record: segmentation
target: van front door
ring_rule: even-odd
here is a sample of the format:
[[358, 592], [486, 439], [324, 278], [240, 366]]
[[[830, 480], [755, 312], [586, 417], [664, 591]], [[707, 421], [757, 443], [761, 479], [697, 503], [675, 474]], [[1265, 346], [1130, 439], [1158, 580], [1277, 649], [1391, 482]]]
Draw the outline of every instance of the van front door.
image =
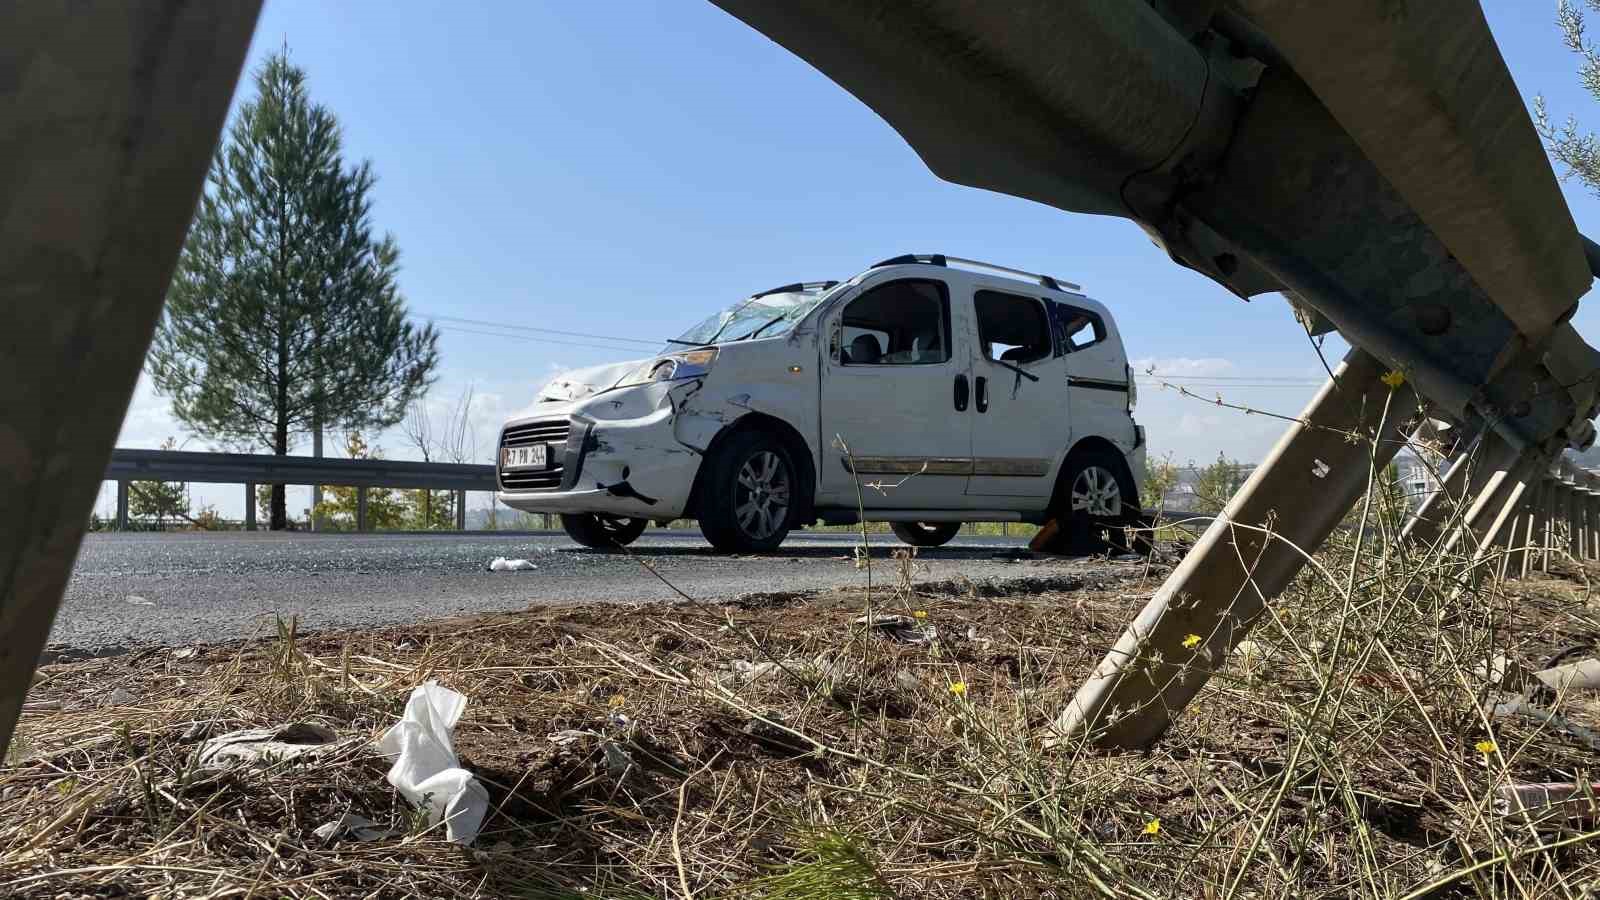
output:
[[820, 389], [819, 442], [823, 464], [818, 479], [818, 505], [854, 508], [859, 501], [868, 509], [958, 509], [970, 473], [972, 404], [970, 354], [964, 320], [952, 324], [950, 286], [939, 278], [900, 278], [868, 286], [829, 318]]

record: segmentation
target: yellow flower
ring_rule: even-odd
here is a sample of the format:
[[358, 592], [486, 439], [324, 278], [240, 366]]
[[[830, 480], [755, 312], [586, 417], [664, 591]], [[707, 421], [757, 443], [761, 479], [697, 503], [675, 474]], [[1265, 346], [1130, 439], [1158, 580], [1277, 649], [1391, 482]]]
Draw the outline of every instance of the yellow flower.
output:
[[923, 610], [917, 610], [913, 612], [913, 617], [920, 620], [928, 617], [927, 611]]
[[1182, 647], [1192, 649], [1201, 643], [1202, 639], [1199, 635], [1190, 633], [1182, 641]]
[[1155, 818], [1148, 822], [1143, 829], [1143, 833], [1147, 835], [1155, 835], [1159, 834], [1161, 827], [1160, 818]]
[[1393, 370], [1380, 377], [1381, 381], [1392, 389], [1397, 388], [1404, 384], [1405, 378], [1403, 372], [1397, 370]]
[[610, 697], [608, 702], [610, 707], [614, 709], [619, 708], [625, 705], [626, 699], [624, 695], [618, 692]]
[[958, 681], [949, 685], [949, 692], [958, 697], [963, 697], [967, 691], [967, 685], [963, 682]]
[[1485, 740], [1475, 743], [1475, 749], [1480, 753], [1486, 755], [1494, 753], [1498, 749], [1496, 743], [1490, 740]]

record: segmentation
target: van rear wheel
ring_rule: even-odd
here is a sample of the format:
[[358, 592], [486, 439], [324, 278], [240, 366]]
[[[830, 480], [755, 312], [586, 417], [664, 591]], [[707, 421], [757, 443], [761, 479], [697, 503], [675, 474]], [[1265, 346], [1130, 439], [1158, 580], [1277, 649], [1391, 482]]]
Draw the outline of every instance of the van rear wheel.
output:
[[961, 522], [890, 522], [892, 532], [908, 545], [919, 547], [938, 547], [947, 543], [959, 532]]
[[640, 536], [647, 525], [647, 519], [594, 514], [562, 514], [560, 517], [563, 529], [574, 541], [585, 547], [606, 550], [618, 549], [630, 544]]
[[1052, 513], [1066, 531], [1065, 535], [1074, 552], [1127, 552], [1140, 546], [1145, 541], [1129, 541], [1124, 528], [1138, 523], [1140, 514], [1137, 490], [1120, 454], [1089, 446], [1078, 450], [1067, 459]]

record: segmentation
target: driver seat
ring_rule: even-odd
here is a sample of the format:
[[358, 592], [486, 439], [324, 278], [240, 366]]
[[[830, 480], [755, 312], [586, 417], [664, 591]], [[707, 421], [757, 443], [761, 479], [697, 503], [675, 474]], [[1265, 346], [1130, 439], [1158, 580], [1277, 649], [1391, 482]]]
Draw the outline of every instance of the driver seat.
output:
[[876, 337], [870, 334], [861, 334], [853, 339], [845, 352], [845, 362], [853, 364], [869, 364], [877, 362], [882, 356], [881, 348]]

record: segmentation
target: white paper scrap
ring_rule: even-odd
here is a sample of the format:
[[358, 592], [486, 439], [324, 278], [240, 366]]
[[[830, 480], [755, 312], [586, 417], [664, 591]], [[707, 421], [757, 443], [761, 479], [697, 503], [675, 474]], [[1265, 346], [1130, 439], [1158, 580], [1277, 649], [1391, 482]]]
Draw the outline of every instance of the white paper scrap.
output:
[[489, 800], [486, 789], [468, 772], [461, 768], [452, 741], [452, 733], [466, 706], [466, 697], [430, 680], [412, 691], [401, 720], [384, 733], [378, 741], [380, 752], [397, 758], [385, 778], [412, 803], [426, 808], [430, 825], [445, 820], [448, 839], [458, 844], [471, 845], [488, 810]]

